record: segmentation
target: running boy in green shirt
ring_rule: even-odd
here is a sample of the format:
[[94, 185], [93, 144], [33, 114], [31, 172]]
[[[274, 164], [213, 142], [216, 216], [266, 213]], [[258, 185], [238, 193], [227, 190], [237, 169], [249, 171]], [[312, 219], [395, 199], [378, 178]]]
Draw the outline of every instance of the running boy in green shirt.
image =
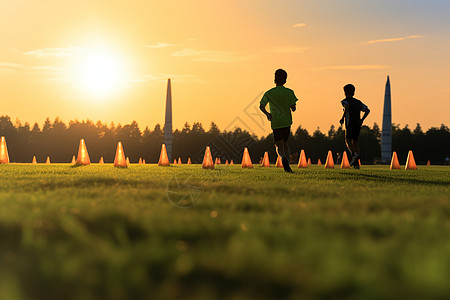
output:
[[[287, 143], [290, 133], [290, 128], [292, 124], [292, 118], [291, 109], [293, 113], [296, 109], [296, 101], [298, 100], [295, 95], [293, 90], [284, 87], [287, 77], [286, 71], [282, 69], [278, 69], [275, 73], [275, 82], [276, 86], [265, 93], [260, 102], [260, 109], [267, 117], [271, 124], [277, 153], [282, 159], [282, 163], [285, 171], [293, 173], [289, 165], [290, 151]], [[267, 112], [265, 108], [268, 103], [271, 113]]]

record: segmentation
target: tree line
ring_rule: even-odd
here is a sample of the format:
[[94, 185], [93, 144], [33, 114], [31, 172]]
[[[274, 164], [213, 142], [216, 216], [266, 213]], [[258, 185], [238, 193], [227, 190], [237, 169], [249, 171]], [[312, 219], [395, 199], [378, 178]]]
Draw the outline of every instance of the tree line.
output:
[[[1, 116], [0, 121], [0, 135], [6, 137], [10, 160], [14, 162], [31, 162], [33, 156], [37, 157], [38, 162], [44, 162], [48, 155], [52, 162], [70, 162], [73, 155], [77, 155], [80, 138], [85, 139], [91, 161], [97, 163], [102, 156], [106, 162], [113, 162], [118, 141], [122, 141], [125, 153], [133, 164], [143, 157], [148, 163], [158, 163], [164, 133], [160, 124], [156, 124], [152, 130], [147, 127], [142, 131], [136, 121], [125, 125], [110, 123], [94, 122], [90, 120], [70, 121], [67, 125], [57, 117], [52, 123], [48, 117], [41, 128], [36, 122], [32, 127], [28, 122], [23, 124], [18, 120], [13, 124], [9, 116]], [[195, 163], [201, 163], [206, 146], [210, 146], [214, 158], [219, 156], [222, 161], [229, 160], [240, 162], [244, 147], [248, 147], [253, 162], [257, 164], [265, 151], [269, 152], [270, 161], [274, 163], [276, 159], [272, 133], [264, 137], [258, 137], [242, 128], [236, 128], [231, 131], [221, 131], [215, 123], [211, 123], [209, 129], [205, 129], [200, 122], [194, 122], [192, 126], [186, 122], [181, 130], [177, 129], [173, 132], [173, 148], [172, 159], [180, 157], [184, 164], [189, 157]], [[430, 160], [432, 164], [443, 164], [446, 157], [450, 156], [450, 129], [443, 124], [439, 127], [433, 127], [424, 132], [418, 123], [413, 131], [407, 125], [402, 128], [397, 124], [393, 124], [392, 134], [393, 150], [397, 152], [401, 163], [405, 163], [408, 150], [413, 150], [417, 164], [423, 164]], [[336, 155], [346, 150], [344, 128], [332, 126], [325, 134], [318, 129], [311, 133], [300, 126], [293, 132], [289, 140], [292, 162], [297, 162], [301, 148], [305, 150], [307, 156], [315, 164], [319, 158], [324, 163], [329, 149]], [[372, 127], [363, 125], [360, 136], [361, 160], [362, 164], [377, 164], [381, 158], [380, 129], [375, 122]]]

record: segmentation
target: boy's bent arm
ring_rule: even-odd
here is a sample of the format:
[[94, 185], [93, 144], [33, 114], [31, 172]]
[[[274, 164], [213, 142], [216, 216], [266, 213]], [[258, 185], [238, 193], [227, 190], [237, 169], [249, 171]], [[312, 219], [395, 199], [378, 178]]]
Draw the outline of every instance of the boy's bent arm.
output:
[[348, 106], [347, 104], [343, 104], [344, 108], [342, 117], [339, 122], [340, 122], [341, 125], [344, 123], [345, 117], [348, 107]]
[[364, 114], [361, 120], [361, 122], [362, 124], [365, 119], [366, 119], [370, 112], [369, 108], [366, 108], [366, 111], [365, 109]]
[[272, 115], [265, 109], [266, 105], [260, 104], [260, 110], [266, 115], [268, 120], [271, 121], [272, 119]]

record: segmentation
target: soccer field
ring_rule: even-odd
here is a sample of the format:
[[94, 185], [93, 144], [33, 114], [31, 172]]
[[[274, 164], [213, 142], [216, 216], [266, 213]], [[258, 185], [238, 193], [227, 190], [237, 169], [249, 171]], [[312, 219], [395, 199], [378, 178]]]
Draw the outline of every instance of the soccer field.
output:
[[215, 170], [203, 170], [200, 165], [179, 165], [168, 167], [152, 165], [132, 165], [126, 169], [119, 169], [107, 164], [73, 168], [67, 164], [41, 165], [10, 164], [0, 166], [0, 299], [273, 299], [277, 298], [298, 299], [332, 298], [337, 299], [450, 299], [450, 167], [419, 166], [419, 170], [389, 170], [389, 166], [363, 166], [361, 170], [324, 169], [318, 166], [294, 170], [294, 174], [285, 174], [281, 168], [263, 168], [243, 169], [238, 166], [218, 165]]

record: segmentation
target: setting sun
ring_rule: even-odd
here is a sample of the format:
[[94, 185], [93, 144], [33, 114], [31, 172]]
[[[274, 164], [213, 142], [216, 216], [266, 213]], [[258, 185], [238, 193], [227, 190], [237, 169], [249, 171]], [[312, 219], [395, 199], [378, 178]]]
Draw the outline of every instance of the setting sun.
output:
[[79, 59], [76, 62], [75, 70], [73, 75], [76, 86], [78, 88], [83, 92], [90, 96], [103, 97], [115, 94], [120, 88], [124, 86], [126, 80], [124, 63], [117, 54], [112, 51], [101, 49], [87, 49], [81, 52]]

